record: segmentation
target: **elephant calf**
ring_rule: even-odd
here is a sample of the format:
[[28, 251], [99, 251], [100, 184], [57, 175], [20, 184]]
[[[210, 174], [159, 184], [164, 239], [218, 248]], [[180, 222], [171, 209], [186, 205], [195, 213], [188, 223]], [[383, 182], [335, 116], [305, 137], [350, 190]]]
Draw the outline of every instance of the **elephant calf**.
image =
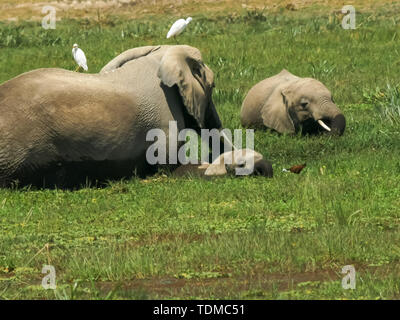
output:
[[274, 130], [280, 133], [296, 133], [300, 131], [305, 134], [310, 133], [316, 133], [325, 130], [338, 135], [342, 135], [345, 129], [346, 123], [345, 118], [343, 114], [333, 101], [330, 91], [320, 81], [310, 78], [301, 78], [294, 75], [286, 70], [282, 70], [279, 74], [261, 81], [252, 88], [247, 95], [242, 105], [240, 117], [242, 125], [248, 127], [266, 127]]
[[189, 164], [178, 167], [172, 174], [176, 176], [183, 176], [189, 174], [202, 177], [223, 176], [228, 174], [241, 175], [257, 175], [273, 178], [273, 169], [271, 163], [265, 160], [261, 154], [251, 149], [241, 149], [223, 153], [211, 163], [204, 163], [200, 165]]

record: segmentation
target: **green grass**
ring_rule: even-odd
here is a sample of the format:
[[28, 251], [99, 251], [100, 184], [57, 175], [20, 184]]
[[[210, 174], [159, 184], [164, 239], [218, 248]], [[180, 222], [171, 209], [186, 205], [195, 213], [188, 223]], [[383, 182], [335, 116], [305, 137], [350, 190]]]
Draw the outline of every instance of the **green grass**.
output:
[[[240, 128], [239, 110], [246, 93], [255, 83], [285, 68], [297, 75], [316, 77], [331, 89], [337, 103], [346, 115], [347, 127], [343, 137], [318, 136], [314, 137], [282, 136], [262, 131], [256, 131], [255, 149], [273, 162], [276, 176], [272, 179], [250, 177], [204, 180], [193, 178], [173, 178], [160, 174], [146, 180], [135, 179], [111, 183], [106, 189], [86, 188], [76, 191], [54, 190], [0, 189], [0, 299], [83, 299], [208, 298], [284, 299], [388, 299], [400, 297], [400, 156], [399, 93], [400, 55], [398, 51], [399, 18], [389, 8], [373, 13], [367, 12], [357, 15], [358, 30], [342, 30], [339, 21], [327, 15], [312, 16], [307, 10], [271, 15], [255, 11], [217, 17], [197, 16], [178, 41], [200, 49], [206, 62], [216, 74], [215, 103], [225, 128]], [[42, 30], [38, 23], [0, 24], [0, 83], [23, 72], [42, 67], [75, 68], [71, 53], [72, 43], [78, 43], [86, 53], [90, 72], [97, 72], [113, 57], [126, 49], [143, 45], [174, 44], [164, 38], [173, 19], [158, 18], [136, 21], [121, 20], [116, 17], [105, 17], [100, 23], [87, 20], [58, 22], [56, 30]], [[357, 289], [342, 290], [340, 269], [350, 263], [357, 270]], [[57, 272], [57, 291], [42, 290], [43, 264], [53, 264]], [[298, 176], [281, 172], [283, 167], [307, 162], [307, 168]]]

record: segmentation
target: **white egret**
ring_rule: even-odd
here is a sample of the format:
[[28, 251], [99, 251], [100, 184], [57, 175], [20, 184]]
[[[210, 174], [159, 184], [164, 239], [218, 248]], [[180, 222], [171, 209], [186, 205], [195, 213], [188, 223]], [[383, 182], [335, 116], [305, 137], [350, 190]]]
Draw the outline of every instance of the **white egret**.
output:
[[88, 71], [87, 60], [85, 55], [83, 51], [79, 48], [77, 44], [74, 44], [73, 46], [72, 53], [75, 61], [78, 65], [77, 69], [74, 71], [78, 71], [80, 69], [78, 68], [82, 68], [86, 71]]
[[180, 19], [175, 22], [170, 29], [167, 35], [167, 39], [174, 37], [176, 40], [176, 36], [177, 36], [182, 33], [187, 26], [192, 20], [191, 16], [190, 18], [189, 16], [186, 20], [184, 19]]

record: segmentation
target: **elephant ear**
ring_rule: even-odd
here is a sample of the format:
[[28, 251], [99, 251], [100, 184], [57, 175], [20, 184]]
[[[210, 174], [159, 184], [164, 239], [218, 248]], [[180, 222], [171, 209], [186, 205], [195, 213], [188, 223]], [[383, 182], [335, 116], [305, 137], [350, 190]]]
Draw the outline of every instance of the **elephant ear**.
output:
[[161, 46], [143, 46], [145, 47], [134, 48], [126, 51], [116, 57], [112, 60], [105, 66], [101, 69], [100, 73], [105, 73], [110, 72], [121, 67], [126, 63], [132, 60], [138, 59], [138, 58], [146, 56], [151, 53], [159, 49], [160, 49]]
[[294, 133], [296, 132], [294, 124], [290, 116], [288, 107], [289, 105], [288, 96], [291, 94], [281, 86], [278, 86], [273, 92], [266, 102], [262, 108], [261, 113], [262, 118], [265, 126], [274, 130], [280, 133]]
[[163, 84], [169, 87], [177, 86], [183, 102], [188, 112], [196, 121], [199, 127], [203, 128], [207, 127], [206, 123], [207, 111], [209, 105], [211, 101], [212, 88], [214, 84], [212, 71], [203, 63], [201, 55], [198, 49], [187, 46], [173, 46], [166, 52], [161, 60], [158, 75]]

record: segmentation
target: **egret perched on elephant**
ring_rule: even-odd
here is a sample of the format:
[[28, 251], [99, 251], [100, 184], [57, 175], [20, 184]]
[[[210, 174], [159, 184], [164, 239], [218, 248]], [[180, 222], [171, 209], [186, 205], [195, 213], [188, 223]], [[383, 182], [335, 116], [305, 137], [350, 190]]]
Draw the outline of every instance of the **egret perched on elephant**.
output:
[[81, 68], [86, 71], [88, 71], [87, 60], [84, 52], [79, 48], [77, 44], [75, 44], [73, 45], [72, 54], [74, 58], [74, 59], [78, 66], [76, 70], [74, 71], [78, 71]]

